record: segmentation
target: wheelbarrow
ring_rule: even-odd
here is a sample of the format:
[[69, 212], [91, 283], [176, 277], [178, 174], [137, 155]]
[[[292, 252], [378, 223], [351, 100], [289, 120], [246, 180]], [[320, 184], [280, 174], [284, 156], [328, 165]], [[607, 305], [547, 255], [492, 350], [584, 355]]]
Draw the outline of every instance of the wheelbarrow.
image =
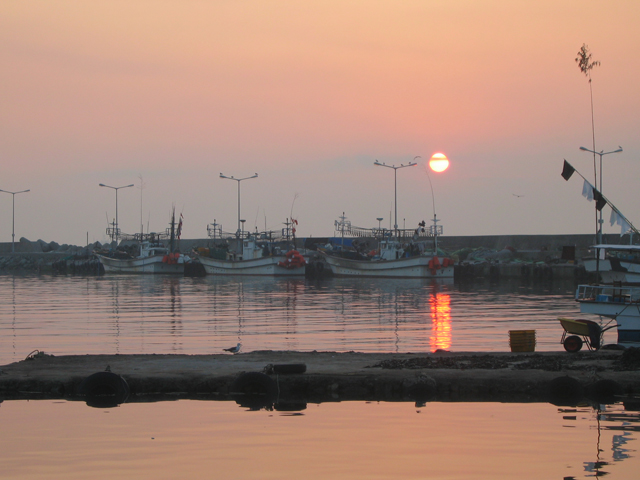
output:
[[602, 346], [603, 336], [604, 332], [619, 325], [615, 324], [603, 327], [593, 321], [581, 319], [572, 319], [559, 317], [558, 319], [564, 330], [561, 341], [566, 351], [572, 353], [580, 351], [584, 343], [592, 351], [596, 351]]

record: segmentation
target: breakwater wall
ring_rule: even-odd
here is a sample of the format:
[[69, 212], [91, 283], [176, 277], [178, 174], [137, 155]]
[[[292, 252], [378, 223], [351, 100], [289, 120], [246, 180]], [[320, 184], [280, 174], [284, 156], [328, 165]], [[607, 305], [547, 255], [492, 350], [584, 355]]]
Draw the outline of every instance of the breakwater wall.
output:
[[[561, 251], [564, 246], [572, 246], [576, 248], [576, 253], [586, 253], [589, 247], [595, 243], [595, 236], [591, 234], [555, 234], [553, 235], [500, 235], [456, 236], [442, 236], [438, 238], [439, 246], [445, 250], [452, 251], [464, 248], [483, 248], [499, 250], [510, 247], [520, 251], [546, 251], [551, 253]], [[45, 253], [58, 251], [62, 248], [66, 251], [77, 249], [90, 249], [95, 245], [81, 246], [58, 245], [56, 242], [32, 241], [22, 238], [14, 244], [15, 253]], [[179, 241], [180, 250], [185, 253], [196, 247], [206, 247], [212, 240], [207, 238], [199, 239], [183, 239]], [[300, 247], [326, 243], [331, 237], [305, 237], [297, 239], [296, 244]], [[622, 243], [628, 243], [628, 236], [622, 237], [616, 234], [605, 234], [602, 242], [611, 244]], [[0, 255], [12, 254], [12, 242], [0, 242]], [[364, 238], [367, 240], [376, 243], [374, 238]]]
[[[588, 280], [580, 259], [589, 254], [589, 247], [596, 241], [593, 234], [571, 234], [569, 235], [502, 235], [468, 236], [443, 236], [438, 238], [438, 244], [441, 249], [451, 253], [465, 249], [474, 250], [483, 249], [498, 252], [508, 250], [514, 254], [510, 256], [510, 262], [505, 258], [496, 257], [480, 262], [461, 261], [456, 267], [456, 279], [486, 278], [493, 279], [517, 277], [545, 280], [554, 278]], [[12, 271], [19, 270], [44, 272], [53, 270], [62, 273], [98, 273], [99, 269], [91, 260], [93, 249], [102, 247], [98, 244], [83, 246], [58, 245], [56, 242], [32, 241], [22, 238], [12, 246], [11, 242], [0, 243], [0, 271]], [[187, 253], [196, 248], [210, 245], [211, 239], [184, 239], [179, 242], [180, 252]], [[313, 248], [318, 245], [324, 245], [330, 241], [330, 237], [308, 237], [296, 239], [297, 248]], [[616, 243], [622, 240], [617, 234], [606, 234], [604, 238], [605, 243]], [[360, 238], [359, 241], [366, 241], [373, 246], [378, 244], [374, 238]]]

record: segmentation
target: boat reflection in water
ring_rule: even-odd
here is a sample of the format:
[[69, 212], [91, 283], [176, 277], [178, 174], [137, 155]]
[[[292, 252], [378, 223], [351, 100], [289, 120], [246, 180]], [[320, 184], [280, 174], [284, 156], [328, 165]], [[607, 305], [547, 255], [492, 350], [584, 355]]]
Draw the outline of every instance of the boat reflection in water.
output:
[[430, 339], [430, 347], [432, 352], [439, 350], [449, 350], [451, 347], [452, 330], [451, 325], [451, 316], [450, 295], [436, 291], [435, 285], [434, 290], [430, 295], [429, 301], [431, 321], [432, 327]]

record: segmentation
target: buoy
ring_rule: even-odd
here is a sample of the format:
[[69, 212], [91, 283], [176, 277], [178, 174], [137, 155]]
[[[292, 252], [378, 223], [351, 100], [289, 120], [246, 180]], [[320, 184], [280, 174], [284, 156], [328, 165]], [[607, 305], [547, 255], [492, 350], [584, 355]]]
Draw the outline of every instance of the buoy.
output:
[[579, 381], [574, 378], [567, 376], [559, 377], [552, 380], [549, 385], [549, 402], [558, 406], [575, 406], [583, 399], [584, 391], [583, 387]]
[[78, 393], [86, 398], [86, 402], [88, 406], [99, 408], [103, 408], [114, 407], [126, 401], [130, 392], [127, 382], [120, 376], [111, 372], [105, 371], [92, 374], [83, 381], [78, 388]]
[[265, 374], [260, 372], [248, 372], [240, 375], [235, 379], [230, 388], [230, 394], [239, 405], [254, 410], [258, 410], [262, 408], [270, 408], [275, 401], [277, 395], [278, 389], [276, 382], [272, 378]]

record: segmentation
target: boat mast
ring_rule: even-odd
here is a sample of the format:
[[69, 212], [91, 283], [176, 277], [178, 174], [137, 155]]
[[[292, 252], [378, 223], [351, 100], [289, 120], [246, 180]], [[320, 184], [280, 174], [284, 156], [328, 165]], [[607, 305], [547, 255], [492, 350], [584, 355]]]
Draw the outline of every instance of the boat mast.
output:
[[170, 230], [170, 240], [169, 251], [172, 252], [174, 251], [175, 231], [175, 207], [173, 207], [171, 219]]

